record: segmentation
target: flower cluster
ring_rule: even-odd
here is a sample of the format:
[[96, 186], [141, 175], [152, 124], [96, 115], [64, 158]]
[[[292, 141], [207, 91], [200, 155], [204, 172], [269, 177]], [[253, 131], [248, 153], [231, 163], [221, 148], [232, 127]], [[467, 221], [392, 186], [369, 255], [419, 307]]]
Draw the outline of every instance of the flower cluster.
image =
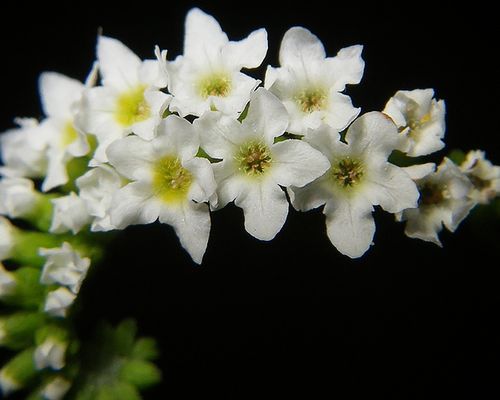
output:
[[[492, 165], [481, 150], [470, 151], [459, 165], [445, 157], [439, 167], [432, 163], [417, 164], [417, 160], [443, 149], [445, 130], [445, 101], [436, 99], [432, 89], [400, 90], [388, 101], [384, 110], [361, 114], [345, 92], [346, 86], [360, 83], [364, 69], [361, 44], [343, 48], [334, 56], [327, 56], [320, 40], [305, 28], [293, 27], [284, 34], [279, 53], [279, 67], [268, 66], [263, 83], [241, 71], [260, 67], [267, 53], [267, 30], [257, 29], [241, 41], [230, 41], [215, 19], [196, 7], [187, 13], [183, 54], [168, 62], [167, 51], [155, 47], [153, 59], [142, 60], [117, 39], [98, 36], [97, 57], [85, 84], [55, 72], [44, 72], [38, 80], [44, 120], [17, 118], [17, 127], [1, 135], [0, 198], [0, 263], [0, 300], [19, 308], [14, 315], [0, 320], [0, 343], [22, 351], [14, 363], [31, 365], [30, 371], [51, 369], [40, 392], [43, 398], [60, 399], [70, 387], [69, 377], [61, 375], [69, 349], [68, 330], [60, 325], [68, 315], [91, 265], [95, 264], [104, 250], [103, 234], [135, 224], [165, 223], [173, 227], [181, 244], [195, 262], [201, 264], [208, 243], [211, 225], [210, 214], [232, 203], [243, 210], [245, 231], [259, 240], [272, 240], [284, 226], [290, 205], [303, 212], [323, 206], [327, 236], [339, 252], [353, 258], [360, 257], [371, 247], [376, 227], [372, 213], [376, 205], [406, 224], [406, 235], [441, 245], [438, 235], [443, 226], [453, 232], [476, 204], [489, 204], [500, 192], [500, 167]], [[12, 379], [14, 366], [0, 370], [0, 387], [7, 392], [18, 388], [26, 377]]]

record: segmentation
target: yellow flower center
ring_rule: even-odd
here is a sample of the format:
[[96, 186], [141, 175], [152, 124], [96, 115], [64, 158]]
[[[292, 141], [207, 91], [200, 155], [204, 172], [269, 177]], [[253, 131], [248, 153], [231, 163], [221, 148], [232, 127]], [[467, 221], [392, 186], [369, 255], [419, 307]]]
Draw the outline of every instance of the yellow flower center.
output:
[[167, 203], [176, 203], [184, 201], [193, 181], [193, 176], [188, 170], [183, 167], [179, 159], [174, 156], [166, 156], [155, 162], [153, 169], [153, 188], [155, 195]]
[[361, 162], [348, 157], [332, 163], [331, 172], [331, 177], [335, 184], [339, 186], [343, 189], [349, 189], [354, 187], [358, 185], [362, 179], [364, 173], [363, 166]]
[[144, 96], [146, 86], [140, 85], [133, 89], [120, 95], [117, 101], [117, 106], [115, 115], [117, 122], [124, 126], [130, 126], [135, 123], [143, 121], [149, 118], [151, 114], [150, 108]]
[[327, 103], [327, 93], [322, 89], [306, 89], [298, 92], [294, 97], [296, 102], [304, 113], [310, 113], [321, 110], [325, 108]]
[[201, 96], [204, 100], [210, 96], [222, 97], [226, 97], [229, 93], [231, 89], [231, 81], [230, 77], [226, 74], [222, 73], [217, 73], [202, 78], [198, 83], [198, 89]]
[[78, 138], [78, 133], [75, 128], [72, 121], [68, 121], [70, 122], [67, 122], [63, 130], [61, 138], [61, 147], [64, 148], [68, 147], [71, 144]]
[[238, 165], [239, 170], [249, 176], [257, 176], [261, 175], [270, 167], [272, 159], [270, 151], [264, 143], [258, 142], [251, 142], [241, 146], [234, 158]]

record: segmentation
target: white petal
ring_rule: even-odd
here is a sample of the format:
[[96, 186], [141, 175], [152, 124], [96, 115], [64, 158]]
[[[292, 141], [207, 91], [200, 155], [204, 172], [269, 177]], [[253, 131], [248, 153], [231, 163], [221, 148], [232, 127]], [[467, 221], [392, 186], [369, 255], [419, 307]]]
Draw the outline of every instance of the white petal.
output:
[[450, 206], [451, 215], [449, 220], [442, 220], [447, 229], [453, 232], [457, 229], [461, 222], [467, 217], [469, 213], [474, 207], [476, 205], [474, 201], [464, 198], [465, 199], [452, 200]]
[[394, 149], [400, 145], [401, 139], [398, 133], [397, 128], [393, 121], [383, 113], [377, 112], [369, 112], [361, 116], [354, 121], [347, 131], [345, 139], [355, 154], [364, 154], [372, 159], [380, 161], [385, 161]]
[[201, 143], [201, 147], [213, 158], [222, 159], [232, 157], [236, 149], [240, 143], [241, 138], [243, 134], [241, 124], [235, 119], [224, 116], [219, 112], [207, 112], [194, 121], [193, 125], [199, 135]]
[[330, 74], [329, 78], [334, 89], [339, 92], [344, 90], [346, 84], [358, 84], [361, 80], [363, 73], [365, 64], [361, 56], [363, 46], [359, 45], [354, 45], [340, 50], [335, 57], [327, 59], [327, 61]]
[[207, 159], [196, 157], [183, 163], [183, 167], [187, 169], [191, 172], [195, 179], [191, 187], [188, 195], [189, 199], [195, 200], [197, 202], [207, 202], [214, 194], [216, 190], [216, 184], [212, 168], [210, 163]]
[[118, 172], [127, 178], [132, 180], [147, 179], [151, 176], [151, 166], [155, 159], [155, 151], [152, 143], [133, 135], [115, 141], [108, 147], [106, 153], [110, 163], [115, 167]]
[[113, 197], [111, 210], [110, 211], [111, 223], [118, 229], [123, 229], [128, 226], [136, 224], [148, 224], [154, 222], [158, 218], [160, 211], [160, 203], [153, 196], [151, 185], [143, 182], [132, 182], [117, 191]]
[[288, 126], [288, 113], [280, 100], [270, 92], [263, 88], [259, 88], [251, 95], [250, 105], [247, 116], [242, 123], [244, 129], [249, 129], [254, 132], [259, 136], [264, 138], [269, 146], [273, 144], [274, 138], [283, 134]]
[[222, 50], [222, 56], [227, 66], [238, 68], [239, 69], [243, 68], [256, 68], [261, 64], [267, 52], [268, 47], [267, 36], [267, 31], [262, 28], [253, 32], [246, 38], [237, 42], [229, 42]]
[[392, 213], [396, 213], [409, 208], [416, 208], [418, 203], [419, 193], [416, 185], [407, 173], [402, 169], [387, 162], [381, 170], [374, 169], [371, 171], [367, 171], [365, 186], [363, 187], [365, 195], [370, 199], [371, 204], [376, 205], [380, 205], [386, 211]]
[[198, 151], [200, 142], [198, 134], [190, 123], [186, 120], [176, 115], [173, 114], [162, 120], [157, 129], [157, 137], [151, 142], [154, 148], [155, 154], [158, 156], [169, 155], [175, 155], [181, 158], [181, 160], [188, 160], [194, 157]]
[[160, 214], [160, 222], [169, 224], [173, 227], [183, 247], [190, 255], [194, 262], [201, 264], [208, 242], [211, 224], [209, 211], [207, 205], [202, 203], [187, 202], [176, 209], [171, 209], [163, 207]]
[[141, 61], [138, 56], [134, 54], [131, 50], [118, 40], [104, 36], [99, 36], [97, 46], [97, 56], [104, 86], [110, 86], [122, 90], [126, 90], [139, 84], [138, 76], [138, 72], [141, 65]]
[[413, 165], [412, 166], [401, 168], [414, 180], [422, 179], [424, 178], [435, 171], [436, 167], [437, 166], [433, 163], [427, 163], [423, 164]]
[[217, 184], [217, 203], [215, 204], [211, 202], [212, 209], [218, 209], [222, 208], [232, 201], [235, 200], [238, 195], [246, 190], [247, 186], [244, 178], [241, 174], [236, 174], [237, 168], [232, 160], [227, 160], [213, 164], [212, 166]]
[[375, 224], [372, 215], [373, 208], [370, 203], [360, 197], [340, 199], [338, 202], [330, 201], [325, 207], [324, 212], [326, 216], [327, 235], [332, 243], [339, 252], [352, 258], [356, 258], [360, 257], [368, 250], [371, 245], [375, 231]]
[[185, 23], [184, 56], [193, 59], [213, 61], [218, 56], [221, 48], [228, 43], [227, 35], [223, 32], [219, 24], [215, 19], [198, 8], [193, 8], [187, 14]]
[[268, 64], [266, 71], [264, 82], [264, 85], [265, 89], [270, 90], [270, 89], [280, 76], [280, 68], [275, 68], [269, 65]]
[[62, 233], [72, 231], [74, 235], [79, 232], [83, 227], [90, 223], [91, 219], [87, 209], [86, 202], [73, 192], [72, 191], [69, 195], [60, 197], [52, 200], [53, 208], [52, 224], [51, 222], [50, 232], [57, 233]]
[[268, 179], [263, 181], [257, 181], [248, 183], [246, 190], [238, 195], [235, 200], [235, 204], [243, 209], [245, 218], [245, 228], [250, 234], [258, 239], [267, 241], [272, 240], [281, 229], [285, 223], [288, 212], [288, 204], [285, 194], [281, 188], [273, 182]]
[[23, 178], [15, 178], [3, 177], [0, 181], [0, 215], [6, 215], [13, 218], [27, 215], [33, 211], [37, 202], [37, 193], [35, 190], [33, 181]]
[[68, 309], [72, 304], [76, 298], [76, 295], [63, 286], [57, 289], [48, 293], [44, 307], [44, 311], [53, 316], [65, 317]]
[[435, 207], [426, 207], [425, 211], [418, 209], [413, 209], [405, 210], [403, 214], [403, 220], [407, 220], [405, 228], [405, 234], [409, 237], [431, 242], [441, 247], [442, 245], [437, 234], [442, 230], [442, 224], [443, 218], [447, 219], [448, 210]]
[[55, 72], [45, 72], [40, 75], [39, 82], [39, 87], [43, 110], [45, 114], [50, 117], [58, 117], [67, 118], [71, 116], [71, 106], [76, 102], [80, 100], [84, 87], [82, 83], [76, 80]]
[[308, 211], [319, 207], [327, 203], [331, 198], [331, 192], [325, 188], [321, 177], [320, 180], [311, 183], [303, 187], [291, 187], [287, 188], [287, 192], [289, 195], [292, 206], [299, 211]]
[[324, 112], [324, 116], [323, 118], [324, 122], [339, 132], [343, 130], [357, 117], [361, 110], [361, 109], [353, 106], [350, 97], [332, 90], [329, 96], [329, 100], [328, 109]]
[[161, 88], [165, 87], [167, 83], [167, 79], [166, 70], [162, 64], [164, 62], [159, 62], [159, 60], [144, 60], [141, 64], [138, 73], [139, 81], [150, 86], [157, 88]]
[[292, 186], [302, 187], [324, 174], [330, 167], [329, 161], [320, 151], [316, 150], [307, 143], [299, 140], [287, 140], [274, 144], [271, 148], [273, 158], [271, 171], [274, 180], [279, 184], [286, 187]]
[[232, 87], [230, 92], [226, 97], [209, 96], [208, 101], [210, 108], [216, 107], [214, 108], [219, 111], [226, 115], [237, 118], [244, 109], [248, 102], [250, 101], [251, 95], [261, 82], [251, 77], [240, 72], [238, 72], [232, 75]]
[[56, 187], [64, 184], [68, 181], [68, 177], [66, 169], [66, 164], [64, 158], [64, 153], [58, 149], [52, 149], [48, 152], [49, 158], [49, 163], [46, 176], [42, 184], [42, 191], [46, 192]]
[[325, 58], [325, 50], [320, 40], [307, 29], [300, 27], [292, 27], [284, 35], [280, 48], [279, 59], [281, 66], [304, 66], [312, 61], [321, 60]]

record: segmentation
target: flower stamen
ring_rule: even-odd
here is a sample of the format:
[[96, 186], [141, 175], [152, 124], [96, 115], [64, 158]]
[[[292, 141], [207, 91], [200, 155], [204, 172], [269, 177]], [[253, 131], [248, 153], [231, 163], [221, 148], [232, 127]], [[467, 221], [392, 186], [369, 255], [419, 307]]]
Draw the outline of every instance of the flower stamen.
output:
[[239, 166], [239, 170], [250, 176], [257, 176], [263, 174], [269, 167], [272, 161], [270, 151], [266, 145], [260, 142], [252, 142], [240, 147], [238, 154], [234, 157]]
[[155, 194], [167, 203], [179, 202], [185, 199], [193, 180], [192, 174], [186, 169], [182, 165], [179, 159], [173, 156], [166, 156], [157, 161], [154, 166], [153, 173], [153, 186]]

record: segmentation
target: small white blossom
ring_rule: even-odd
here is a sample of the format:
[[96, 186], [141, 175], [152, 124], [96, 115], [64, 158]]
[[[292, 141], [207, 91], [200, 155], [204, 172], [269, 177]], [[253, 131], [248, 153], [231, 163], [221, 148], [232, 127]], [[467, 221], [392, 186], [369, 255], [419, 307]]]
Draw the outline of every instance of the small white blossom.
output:
[[71, 387], [71, 382], [64, 378], [60, 376], [56, 376], [56, 377], [50, 380], [43, 388], [41, 393], [44, 399], [45, 400], [62, 400]]
[[253, 32], [246, 38], [238, 42], [230, 41], [214, 18], [197, 8], [192, 8], [187, 14], [185, 26], [184, 54], [168, 65], [169, 73], [169, 90], [174, 95], [169, 109], [177, 112], [182, 116], [190, 115], [201, 116], [204, 112], [215, 108], [226, 115], [236, 116], [241, 113], [248, 102], [251, 94], [260, 82], [240, 72], [241, 68], [256, 68], [262, 63], [267, 51], [267, 33], [263, 28]]
[[444, 225], [449, 231], [454, 232], [462, 221], [474, 206], [475, 202], [469, 198], [472, 188], [472, 184], [462, 171], [448, 158], [444, 158], [443, 162], [439, 165], [436, 172], [424, 166], [420, 168], [412, 167], [405, 169], [415, 181], [420, 193], [419, 204], [418, 208], [405, 210], [401, 214], [397, 215], [397, 219], [406, 221], [405, 234], [410, 237], [432, 242], [441, 246], [438, 235]]
[[383, 112], [391, 117], [398, 127], [401, 134], [405, 139], [402, 144], [400, 150], [412, 157], [427, 155], [442, 149], [445, 145], [443, 141], [445, 130], [445, 116], [446, 110], [444, 100], [438, 100], [434, 99], [434, 89], [417, 89], [410, 91], [399, 90], [387, 103]]
[[500, 194], [500, 166], [496, 166], [486, 159], [484, 151], [475, 150], [469, 152], [460, 167], [460, 168], [467, 176], [473, 185], [473, 189], [470, 195], [471, 198], [480, 204], [487, 204]]
[[50, 232], [57, 233], [62, 233], [70, 231], [74, 234], [78, 233], [80, 230], [91, 222], [91, 217], [89, 214], [86, 203], [83, 199], [78, 196], [73, 191], [68, 195], [51, 200], [53, 207], [52, 224], [51, 222]]
[[15, 244], [15, 237], [14, 239], [16, 229], [14, 227], [6, 217], [0, 216], [0, 261], [8, 259]]
[[[1, 298], [6, 295], [10, 294], [15, 287], [16, 283], [14, 276], [11, 272], [7, 271], [1, 262], [0, 263], [0, 298]], [[1, 339], [0, 337], [0, 341], [1, 343]]]
[[15, 218], [21, 217], [27, 215], [33, 211], [37, 203], [37, 193], [34, 187], [34, 183], [30, 179], [20, 178], [14, 178], [4, 177], [0, 182], [0, 214]]
[[64, 317], [66, 316], [68, 309], [73, 303], [77, 296], [65, 287], [61, 287], [57, 289], [48, 293], [47, 297], [45, 302], [44, 311], [53, 316]]
[[165, 64], [166, 52], [160, 54], [158, 48], [156, 52], [158, 59], [141, 61], [138, 56], [118, 40], [99, 35], [97, 47], [97, 57], [103, 86], [90, 89], [85, 93], [81, 111], [77, 117], [77, 123], [87, 132], [93, 134], [97, 137], [98, 144], [92, 164], [96, 165], [107, 161], [105, 152], [110, 143], [133, 132], [145, 139], [150, 140], [155, 136], [157, 127], [170, 100], [170, 96], [158, 90], [167, 85]]
[[90, 259], [82, 256], [72, 248], [69, 243], [64, 242], [61, 248], [53, 248], [49, 249], [43, 248], [39, 249], [39, 254], [47, 259], [46, 260], [41, 275], [40, 282], [44, 284], [51, 284], [56, 283], [68, 287], [76, 295], [79, 291], [82, 283], [86, 276], [90, 263]]
[[0, 135], [0, 141], [1, 157], [4, 165], [0, 167], [0, 174], [4, 176], [13, 177], [24, 177], [37, 178], [42, 177], [46, 174], [48, 162], [46, 151], [49, 139], [45, 130], [40, 127], [37, 120], [28, 118], [16, 118], [15, 122], [20, 127], [6, 131]]
[[346, 95], [341, 93], [345, 88], [346, 84], [358, 84], [363, 76], [364, 62], [361, 57], [362, 45], [356, 45], [341, 49], [335, 57], [326, 57], [325, 49], [319, 39], [308, 30], [301, 27], [292, 27], [285, 34], [281, 44], [279, 57], [281, 68], [275, 68], [268, 66], [265, 79], [265, 87], [281, 99], [290, 115], [290, 124], [287, 131], [295, 134], [307, 135], [313, 132], [308, 129], [317, 129], [323, 122], [338, 131], [345, 129], [356, 117], [361, 110], [352, 106], [351, 99]]
[[275, 143], [275, 138], [283, 134], [288, 124], [288, 114], [281, 102], [272, 94], [262, 87], [252, 94], [247, 116], [242, 123], [217, 112], [207, 113], [194, 122], [202, 138], [202, 147], [209, 155], [223, 161], [213, 164], [214, 173], [218, 186], [218, 203], [212, 205], [220, 208], [234, 200], [235, 205], [243, 209], [245, 220], [245, 227], [248, 233], [261, 240], [271, 240], [282, 229], [288, 214], [288, 204], [285, 193], [280, 186], [303, 186], [320, 176], [329, 168], [329, 162], [322, 154], [303, 141], [293, 139]]
[[50, 368], [54, 370], [58, 370], [62, 369], [65, 365], [65, 354], [67, 347], [67, 343], [65, 343], [49, 337], [43, 343], [36, 347], [35, 352], [34, 350], [33, 360], [36, 368], [39, 370], [46, 368]]
[[99, 166], [90, 170], [75, 181], [79, 189], [79, 196], [86, 204], [88, 212], [93, 218], [91, 226], [91, 231], [108, 231], [114, 229], [110, 219], [110, 210], [114, 193], [122, 187], [124, 183], [123, 180], [113, 168], [105, 164]]
[[210, 229], [210, 219], [208, 207], [206, 203], [215, 191], [215, 182], [210, 164], [207, 159], [196, 157], [199, 147], [199, 139], [191, 124], [178, 116], [170, 115], [160, 124], [156, 138], [148, 142], [134, 135], [116, 141], [108, 149], [107, 154], [110, 162], [118, 172], [130, 181], [114, 195], [111, 210], [111, 223], [120, 230], [131, 224], [148, 224], [158, 220], [174, 227], [182, 245], [197, 263], [201, 263], [208, 241]]
[[375, 223], [372, 215], [373, 205], [379, 205], [387, 212], [396, 213], [408, 208], [417, 206], [418, 192], [415, 184], [407, 173], [387, 160], [392, 151], [399, 146], [400, 140], [396, 127], [392, 121], [382, 113], [370, 112], [359, 117], [349, 128], [345, 137], [345, 142], [341, 141], [339, 134], [326, 126], [322, 126], [309, 139], [310, 143], [319, 150], [330, 160], [331, 168], [321, 178], [302, 188], [290, 188], [289, 193], [292, 204], [297, 210], [306, 211], [325, 205], [323, 212], [326, 216], [327, 233], [330, 240], [341, 253], [353, 258], [361, 257], [370, 247], [375, 231]]
[[66, 165], [72, 158], [85, 156], [90, 150], [86, 135], [75, 124], [75, 115], [81, 100], [85, 85], [76, 80], [55, 72], [46, 72], [41, 74], [39, 81], [39, 87], [43, 110], [47, 118], [41, 122], [40, 127], [44, 131], [48, 141], [47, 146], [48, 167], [47, 174], [42, 185], [42, 190], [47, 191], [64, 184], [68, 181]]

